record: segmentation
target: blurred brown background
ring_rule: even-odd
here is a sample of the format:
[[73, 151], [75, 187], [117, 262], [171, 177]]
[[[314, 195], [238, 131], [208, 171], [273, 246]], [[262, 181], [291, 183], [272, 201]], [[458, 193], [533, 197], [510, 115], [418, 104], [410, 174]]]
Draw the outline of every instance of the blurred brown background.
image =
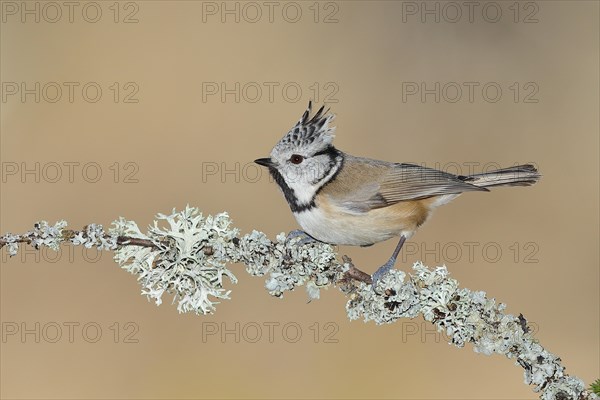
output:
[[[508, 305], [508, 313], [522, 313], [535, 325], [540, 342], [563, 359], [568, 371], [589, 383], [599, 377], [598, 134], [598, 3], [590, 1], [478, 2], [471, 11], [463, 2], [235, 2], [165, 1], [44, 3], [3, 1], [1, 32], [1, 232], [25, 232], [36, 221], [66, 219], [73, 229], [92, 222], [108, 225], [121, 215], [146, 227], [157, 213], [193, 204], [209, 215], [226, 209], [244, 234], [256, 228], [272, 235], [298, 227], [276, 185], [250, 161], [265, 155], [300, 116], [309, 99], [330, 105], [337, 116], [337, 146], [349, 153], [387, 160], [416, 162], [457, 173], [480, 172], [488, 166], [535, 162], [545, 177], [536, 187], [499, 189], [487, 194], [468, 194], [440, 209], [407, 246], [398, 267], [407, 270], [418, 259], [431, 266], [445, 264], [464, 287], [484, 291]], [[234, 266], [240, 281], [213, 316], [178, 315], [168, 296], [160, 308], [142, 298], [135, 277], [119, 269], [109, 255], [65, 247], [61, 253], [26, 251], [11, 259], [2, 250], [1, 285], [1, 394], [3, 398], [331, 398], [523, 399], [536, 397], [524, 383], [522, 369], [499, 355], [487, 357], [450, 346], [421, 319], [384, 326], [347, 321], [343, 296], [336, 290], [323, 291], [321, 300], [309, 303], [303, 288], [278, 300], [265, 293], [263, 279], [250, 278], [240, 265]], [[395, 240], [369, 248], [340, 248], [371, 273], [388, 258]]]

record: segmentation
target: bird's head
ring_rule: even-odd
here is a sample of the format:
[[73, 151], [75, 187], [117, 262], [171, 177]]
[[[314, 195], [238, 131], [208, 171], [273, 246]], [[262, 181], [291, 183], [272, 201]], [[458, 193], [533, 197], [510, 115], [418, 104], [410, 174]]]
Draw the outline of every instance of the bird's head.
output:
[[324, 105], [311, 118], [311, 101], [300, 119], [273, 148], [269, 157], [255, 160], [258, 164], [268, 167], [271, 174], [282, 190], [293, 211], [301, 211], [314, 205], [314, 197], [320, 188], [330, 180], [341, 166], [344, 156], [332, 144], [335, 128], [329, 125], [335, 116], [324, 110]]

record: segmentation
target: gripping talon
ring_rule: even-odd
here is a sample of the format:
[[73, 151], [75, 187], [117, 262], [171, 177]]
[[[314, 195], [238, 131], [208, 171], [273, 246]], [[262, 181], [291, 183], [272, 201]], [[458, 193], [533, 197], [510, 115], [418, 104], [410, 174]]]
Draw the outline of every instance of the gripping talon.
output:
[[379, 282], [393, 267], [395, 263], [395, 260], [390, 259], [390, 260], [380, 267], [372, 276], [372, 282], [373, 280], [372, 287], [375, 292]]
[[398, 255], [406, 239], [406, 236], [401, 236], [399, 241], [390, 259], [375, 272], [372, 277], [372, 290], [376, 293], [376, 289], [379, 282], [394, 266]]
[[288, 242], [294, 239], [299, 238], [301, 239], [296, 243], [296, 245], [301, 246], [312, 243], [316, 242], [320, 242], [318, 240], [309, 235], [305, 232], [301, 230], [294, 230], [290, 232], [289, 232], [286, 238], [286, 242]]

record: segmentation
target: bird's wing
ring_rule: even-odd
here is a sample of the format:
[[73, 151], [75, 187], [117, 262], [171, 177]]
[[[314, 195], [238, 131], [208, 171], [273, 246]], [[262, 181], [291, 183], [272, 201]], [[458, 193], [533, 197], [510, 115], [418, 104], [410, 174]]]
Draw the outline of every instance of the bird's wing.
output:
[[421, 199], [439, 195], [456, 194], [468, 191], [486, 191], [488, 190], [468, 183], [469, 178], [455, 175], [434, 169], [412, 164], [391, 163], [369, 159], [347, 156], [342, 169], [338, 177], [323, 189], [323, 193], [336, 203], [351, 212], [361, 213], [395, 204], [401, 201]]
[[387, 169], [384, 164], [373, 160], [355, 157], [345, 154], [342, 168], [336, 176], [327, 184], [321, 189], [320, 194], [327, 197], [329, 201], [349, 212], [358, 214], [366, 212], [374, 208], [378, 208], [385, 205], [385, 200], [377, 197], [378, 192], [380, 188], [380, 183], [383, 179]]
[[379, 187], [378, 195], [382, 196], [389, 205], [406, 200], [416, 200], [434, 196], [453, 194], [457, 194], [469, 191], [487, 191], [489, 190], [475, 185], [468, 182], [470, 178], [466, 176], [458, 176], [453, 174], [430, 168], [412, 164], [393, 164], [393, 166], [385, 176]]

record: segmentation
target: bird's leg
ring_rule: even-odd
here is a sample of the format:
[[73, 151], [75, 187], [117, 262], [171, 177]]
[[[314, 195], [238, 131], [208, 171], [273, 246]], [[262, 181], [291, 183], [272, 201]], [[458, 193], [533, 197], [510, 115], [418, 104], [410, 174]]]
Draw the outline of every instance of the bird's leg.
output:
[[372, 277], [373, 282], [372, 285], [374, 291], [380, 279], [391, 270], [394, 266], [398, 255], [401, 250], [406, 238], [405, 236], [401, 236], [399, 241], [390, 259], [375, 272]]
[[297, 238], [301, 239], [296, 243], [299, 247], [300, 246], [307, 244], [317, 242], [321, 242], [309, 235], [305, 232], [301, 230], [294, 230], [289, 232], [286, 238], [286, 242], [288, 242], [293, 239]]

